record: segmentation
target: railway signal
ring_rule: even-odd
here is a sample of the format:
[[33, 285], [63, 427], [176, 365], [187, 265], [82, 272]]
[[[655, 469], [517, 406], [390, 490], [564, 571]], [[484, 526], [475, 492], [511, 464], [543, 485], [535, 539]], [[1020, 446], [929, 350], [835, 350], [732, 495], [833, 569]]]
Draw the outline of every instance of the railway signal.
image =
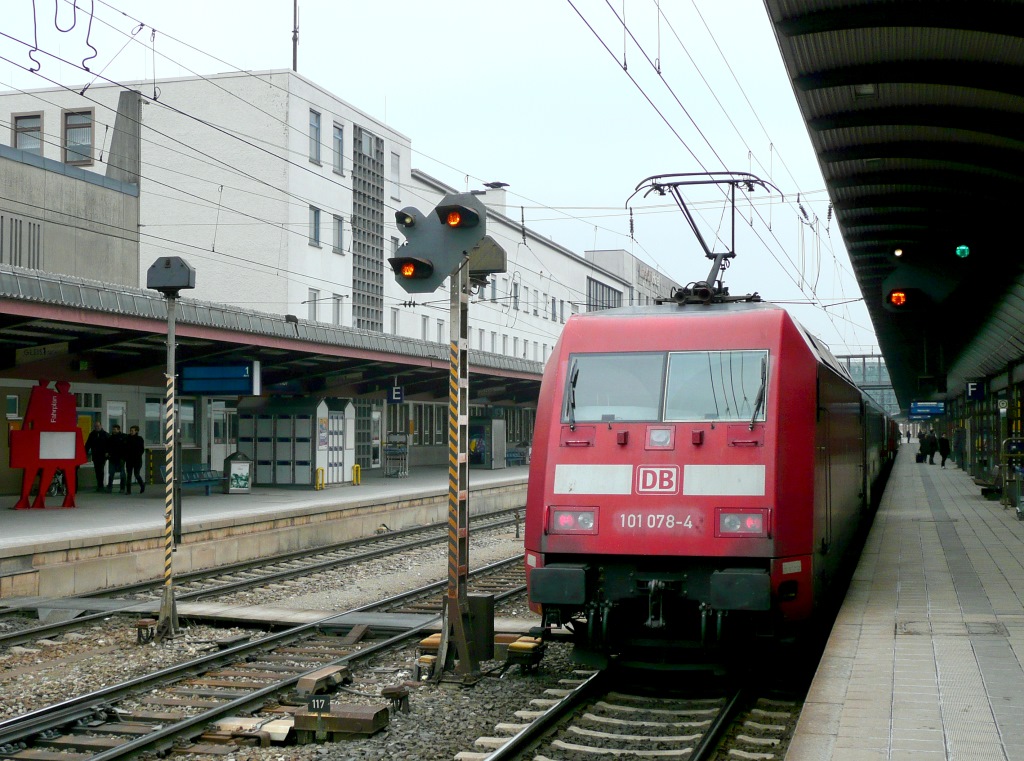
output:
[[930, 300], [923, 290], [918, 288], [906, 287], [895, 287], [887, 291], [882, 305], [889, 311], [900, 313], [916, 312], [923, 308]]
[[472, 192], [446, 195], [429, 216], [412, 207], [407, 207], [395, 213], [396, 222], [407, 241], [389, 261], [395, 274], [396, 281], [409, 293], [432, 293], [465, 262], [476, 245], [484, 238], [486, 230], [486, 212], [483, 204]]

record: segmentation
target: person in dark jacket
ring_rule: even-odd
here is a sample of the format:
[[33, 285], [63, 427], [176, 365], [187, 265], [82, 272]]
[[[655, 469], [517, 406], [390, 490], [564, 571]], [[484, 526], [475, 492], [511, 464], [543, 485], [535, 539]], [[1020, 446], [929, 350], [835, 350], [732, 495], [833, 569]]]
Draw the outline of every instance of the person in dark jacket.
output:
[[950, 456], [951, 448], [950, 441], [944, 433], [938, 438], [938, 449], [941, 459], [941, 463], [940, 467], [944, 468], [948, 457]]
[[111, 428], [110, 437], [108, 443], [108, 454], [109, 462], [107, 492], [112, 492], [115, 472], [120, 475], [120, 485], [119, 492], [124, 493], [126, 484], [125, 461], [126, 444], [127, 436], [121, 432], [120, 426], [115, 424]]
[[141, 473], [145, 450], [145, 444], [143, 439], [139, 434], [139, 426], [131, 426], [128, 435], [125, 440], [125, 460], [127, 468], [126, 493], [130, 495], [133, 480], [138, 483], [140, 494], [145, 492], [145, 481]]
[[925, 439], [927, 451], [927, 456], [929, 464], [934, 464], [934, 456], [938, 450], [938, 440], [933, 428], [929, 432]]
[[86, 454], [90, 457], [94, 465], [96, 476], [96, 492], [104, 492], [104, 467], [107, 461], [108, 452], [109, 434], [104, 430], [101, 421], [94, 421], [93, 428], [85, 443]]

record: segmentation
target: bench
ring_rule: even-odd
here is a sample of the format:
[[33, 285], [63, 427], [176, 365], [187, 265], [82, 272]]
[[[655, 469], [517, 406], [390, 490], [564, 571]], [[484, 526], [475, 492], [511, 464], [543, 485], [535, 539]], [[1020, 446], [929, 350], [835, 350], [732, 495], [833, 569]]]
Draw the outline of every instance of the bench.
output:
[[[213, 470], [205, 465], [183, 465], [179, 477], [179, 489], [203, 489], [208, 497], [211, 493], [211, 488], [221, 486], [223, 478], [220, 471]], [[166, 482], [166, 473], [165, 466], [160, 466], [161, 480]]]
[[518, 448], [514, 449], [508, 449], [505, 456], [506, 462], [506, 466], [510, 467], [516, 465], [524, 465], [528, 463], [527, 450]]

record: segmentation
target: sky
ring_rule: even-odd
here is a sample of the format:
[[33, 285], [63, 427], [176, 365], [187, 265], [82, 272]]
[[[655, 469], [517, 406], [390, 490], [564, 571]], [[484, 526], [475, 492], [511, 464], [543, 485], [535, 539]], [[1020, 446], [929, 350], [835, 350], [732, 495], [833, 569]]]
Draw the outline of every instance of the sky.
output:
[[[878, 352], [875, 337], [835, 220], [830, 214], [827, 193], [762, 0], [299, 0], [298, 73], [412, 139], [413, 166], [462, 191], [493, 181], [508, 182], [507, 214], [571, 250], [625, 249], [682, 284], [707, 278], [710, 266], [699, 241], [669, 197], [632, 195], [637, 184], [652, 175], [728, 171], [753, 173], [778, 189], [737, 195], [735, 252], [724, 282], [733, 294], [754, 292], [783, 305], [837, 354]], [[54, 81], [79, 88], [89, 77], [73, 64], [92, 52], [83, 45], [86, 33], [96, 53], [89, 70], [119, 82], [240, 70], [284, 69], [292, 66], [293, 0], [175, 0], [80, 0], [77, 20], [68, 0], [35, 0], [37, 23], [33, 23], [33, 0], [5, 0], [0, 35], [0, 89], [50, 87]], [[719, 248], [731, 246], [731, 215], [721, 188], [709, 185], [686, 190], [704, 238]], [[37, 74], [22, 42], [33, 40], [68, 63], [37, 53], [41, 65]]]

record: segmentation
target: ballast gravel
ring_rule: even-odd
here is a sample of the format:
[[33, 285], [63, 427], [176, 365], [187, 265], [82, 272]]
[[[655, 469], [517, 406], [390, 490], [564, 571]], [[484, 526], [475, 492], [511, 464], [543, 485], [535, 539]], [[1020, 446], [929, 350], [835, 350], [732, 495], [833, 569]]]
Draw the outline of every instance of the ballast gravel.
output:
[[[379, 694], [386, 685], [410, 685], [408, 713], [391, 707], [389, 727], [373, 736], [336, 743], [259, 747], [233, 746], [221, 761], [308, 761], [384, 759], [403, 761], [430, 761], [453, 758], [459, 751], [473, 751], [476, 737], [493, 735], [496, 724], [516, 722], [515, 711], [529, 708], [529, 701], [574, 674], [568, 646], [551, 644], [536, 672], [524, 673], [514, 666], [499, 677], [500, 661], [482, 663], [483, 677], [473, 686], [412, 682], [415, 647], [388, 652], [355, 669], [353, 683], [332, 696], [333, 702], [389, 705]], [[138, 645], [133, 617], [113, 616], [100, 624], [53, 639], [0, 650], [0, 721], [88, 692], [200, 656], [217, 648], [216, 642], [245, 632], [241, 629], [188, 624], [177, 637], [160, 644]], [[421, 549], [295, 581], [271, 590], [239, 593], [228, 599], [235, 604], [282, 604], [309, 610], [339, 611], [362, 605], [446, 577], [448, 548]], [[471, 567], [479, 567], [523, 552], [522, 540], [510, 528], [474, 534], [470, 552]], [[497, 615], [537, 622], [522, 600], [498, 606]], [[209, 761], [207, 756], [175, 754], [179, 758]]]

